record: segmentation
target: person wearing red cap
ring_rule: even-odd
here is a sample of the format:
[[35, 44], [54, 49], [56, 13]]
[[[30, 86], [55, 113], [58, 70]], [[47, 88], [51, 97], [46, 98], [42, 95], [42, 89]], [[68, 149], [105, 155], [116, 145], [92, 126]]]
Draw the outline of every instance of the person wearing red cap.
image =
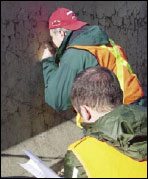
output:
[[[73, 11], [65, 8], [59, 8], [52, 13], [49, 19], [49, 25], [50, 35], [54, 44], [55, 44], [58, 49], [54, 57], [47, 47], [44, 51], [42, 58], [43, 68], [43, 72], [45, 87], [45, 102], [57, 111], [66, 110], [72, 106], [70, 96], [70, 92], [72, 84], [74, 80], [78, 73], [85, 69], [89, 67], [98, 66], [102, 66], [108, 68], [114, 72], [117, 76], [120, 82], [124, 95], [125, 104], [131, 103], [139, 98], [143, 97], [143, 92], [140, 83], [137, 78], [135, 74], [133, 74], [131, 68], [127, 62], [126, 57], [121, 47], [116, 45], [101, 28], [97, 25], [90, 25], [86, 22], [83, 22], [79, 20]], [[113, 49], [115, 53], [111, 53]], [[122, 62], [122, 65], [118, 62]]]

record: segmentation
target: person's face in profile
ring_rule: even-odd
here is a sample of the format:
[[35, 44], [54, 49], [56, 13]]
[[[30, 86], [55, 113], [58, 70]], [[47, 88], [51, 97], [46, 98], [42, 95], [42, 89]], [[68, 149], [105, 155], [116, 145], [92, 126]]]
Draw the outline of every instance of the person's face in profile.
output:
[[55, 33], [51, 30], [53, 29], [50, 30], [50, 35], [53, 42], [58, 49], [62, 43], [63, 40], [65, 36], [66, 35], [64, 31], [59, 31]]

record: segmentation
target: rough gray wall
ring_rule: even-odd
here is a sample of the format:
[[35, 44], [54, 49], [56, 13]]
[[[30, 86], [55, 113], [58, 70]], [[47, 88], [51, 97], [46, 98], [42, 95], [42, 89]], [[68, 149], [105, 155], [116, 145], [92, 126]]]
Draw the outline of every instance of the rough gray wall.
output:
[[99, 24], [108, 34], [108, 35], [124, 48], [134, 72], [137, 74], [143, 86], [147, 85], [147, 1], [66, 1], [22, 1], [3, 1], [1, 4], [1, 79], [1, 125], [2, 123], [1, 138], [2, 150], [21, 141], [32, 136], [33, 136], [54, 126], [65, 120], [70, 119], [73, 115], [72, 111], [57, 112], [44, 103], [44, 87], [42, 71], [42, 66], [38, 61], [40, 54], [39, 48], [43, 42], [49, 40], [48, 22], [48, 18], [53, 11], [59, 7], [63, 7], [71, 9], [77, 14], [82, 21], [86, 21], [92, 25], [95, 24]]

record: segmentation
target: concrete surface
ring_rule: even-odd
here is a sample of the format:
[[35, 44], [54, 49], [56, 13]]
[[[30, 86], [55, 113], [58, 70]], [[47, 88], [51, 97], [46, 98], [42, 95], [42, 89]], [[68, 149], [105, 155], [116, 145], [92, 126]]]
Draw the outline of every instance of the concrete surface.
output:
[[72, 119], [72, 120], [64, 122], [61, 124], [47, 131], [35, 136], [34, 137], [24, 141], [19, 144], [2, 151], [1, 154], [1, 177], [14, 177], [18, 178], [27, 177], [34, 177], [18, 165], [18, 163], [26, 163], [28, 160], [26, 156], [22, 150], [27, 149], [31, 151], [36, 155], [56, 172], [60, 170], [63, 166], [63, 159], [69, 145], [83, 136], [81, 129], [77, 127], [75, 123], [75, 119]]
[[[40, 54], [39, 50], [44, 41], [49, 41], [48, 19], [52, 12], [59, 7], [64, 7], [73, 10], [81, 21], [87, 22], [91, 25], [98, 25], [116, 42], [123, 47], [133, 70], [137, 75], [143, 87], [147, 85], [147, 1], [76, 1], [1, 1], [1, 127], [1, 144], [2, 150], [6, 149], [40, 133], [46, 131], [64, 121], [66, 117], [61, 117], [61, 113], [59, 114], [45, 104], [44, 95], [44, 86], [42, 70], [42, 65], [38, 62]], [[67, 119], [72, 119], [69, 114], [65, 113], [68, 116]]]

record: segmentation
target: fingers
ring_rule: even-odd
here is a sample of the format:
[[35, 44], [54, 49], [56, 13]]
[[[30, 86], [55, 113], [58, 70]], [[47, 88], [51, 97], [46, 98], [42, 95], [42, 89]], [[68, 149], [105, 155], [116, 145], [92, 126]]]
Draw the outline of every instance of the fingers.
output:
[[44, 44], [45, 48], [49, 48], [49, 44], [46, 43]]
[[38, 53], [39, 61], [42, 61], [44, 58], [53, 57], [56, 52], [56, 50], [51, 46], [53, 45], [49, 43], [51, 42], [43, 42], [40, 47]]
[[42, 60], [44, 58], [52, 57], [53, 56], [51, 52], [50, 52], [48, 48], [45, 48], [43, 52]]
[[53, 47], [48, 43], [44, 43], [44, 47], [49, 49], [50, 52], [53, 48]]

